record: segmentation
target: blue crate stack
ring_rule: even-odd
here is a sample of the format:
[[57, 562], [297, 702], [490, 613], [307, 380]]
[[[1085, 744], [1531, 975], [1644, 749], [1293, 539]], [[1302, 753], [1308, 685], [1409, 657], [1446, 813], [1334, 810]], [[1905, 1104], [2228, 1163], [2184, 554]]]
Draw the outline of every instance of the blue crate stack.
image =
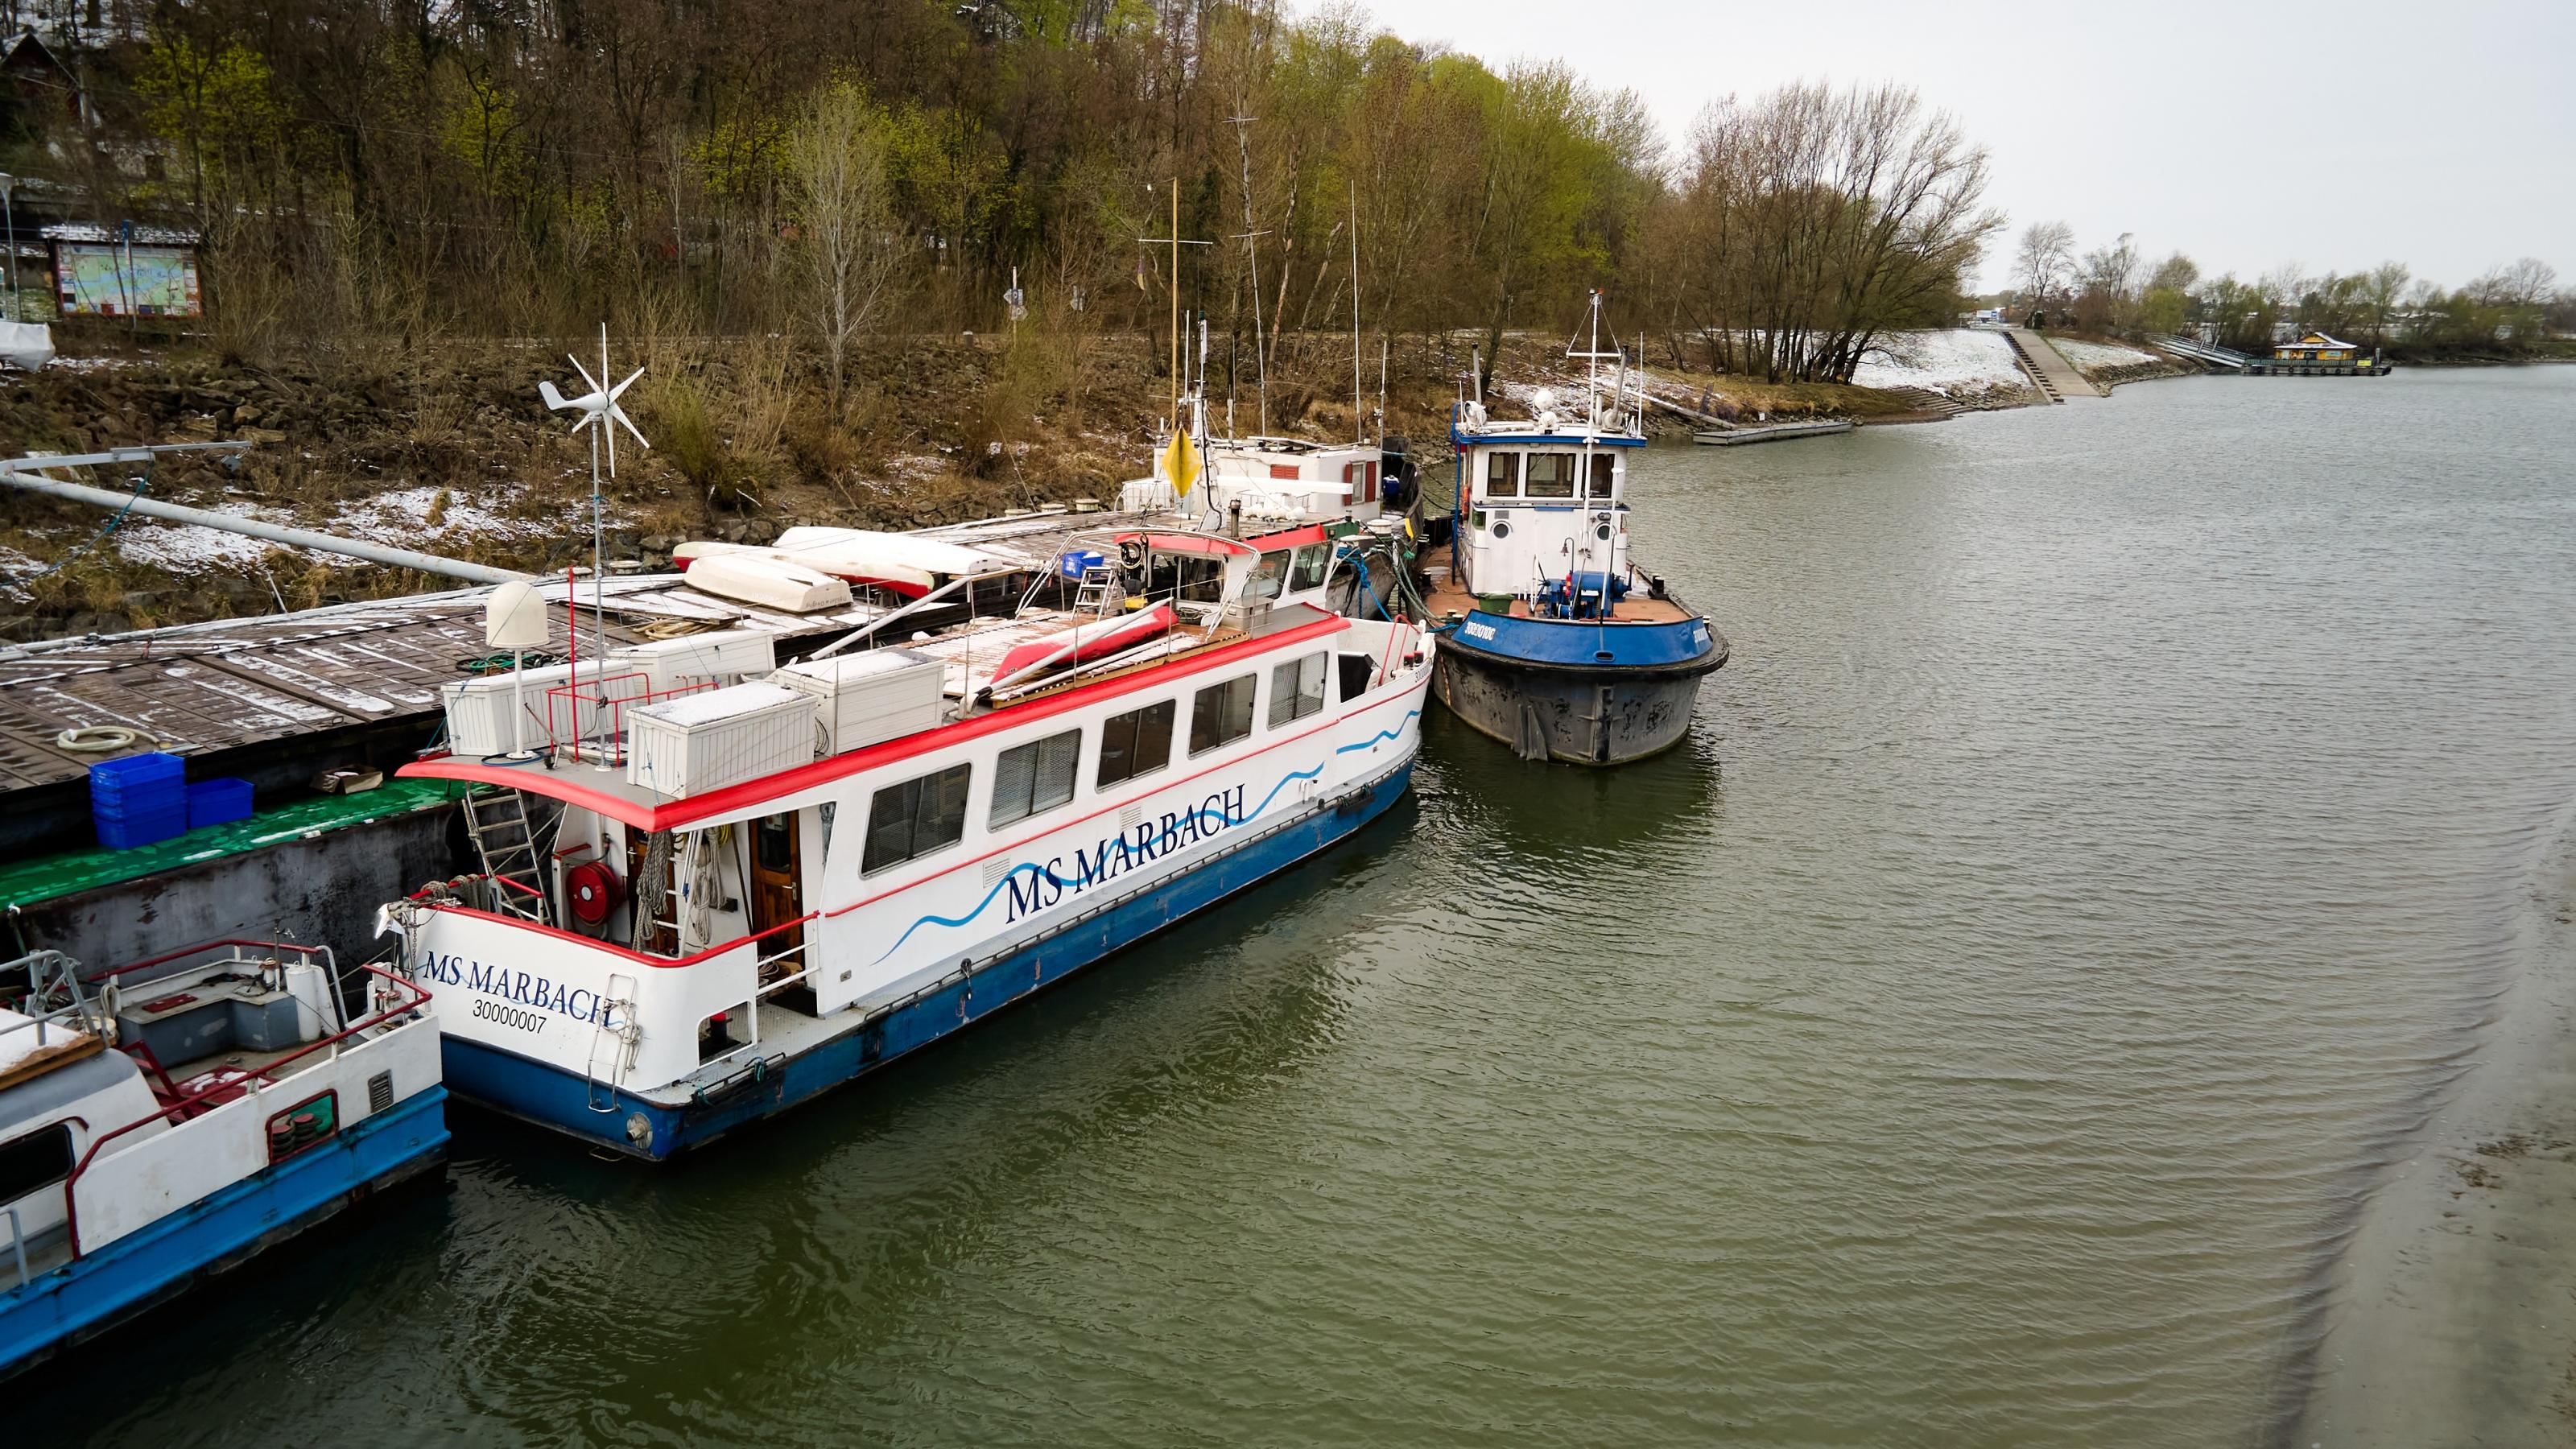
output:
[[188, 793], [184, 764], [178, 756], [157, 752], [122, 757], [89, 767], [94, 824], [100, 844], [112, 849], [134, 848], [179, 836], [188, 829]]

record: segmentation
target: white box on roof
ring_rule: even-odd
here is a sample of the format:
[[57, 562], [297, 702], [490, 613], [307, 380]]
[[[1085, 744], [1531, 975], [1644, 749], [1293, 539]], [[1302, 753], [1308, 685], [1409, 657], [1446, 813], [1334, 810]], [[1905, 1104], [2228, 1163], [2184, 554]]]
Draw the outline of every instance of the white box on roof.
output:
[[702, 794], [802, 766], [815, 759], [818, 736], [815, 700], [802, 693], [768, 683], [750, 683], [680, 696], [628, 712], [627, 781], [668, 798]]
[[612, 671], [621, 667], [646, 673], [653, 680], [652, 691], [659, 693], [690, 684], [712, 681], [723, 684], [737, 683], [741, 677], [765, 674], [775, 667], [774, 634], [757, 630], [732, 630], [696, 634], [626, 646], [612, 651]]
[[828, 738], [828, 751], [836, 754], [932, 728], [940, 723], [945, 663], [912, 650], [890, 648], [803, 661], [780, 668], [769, 676], [770, 682], [812, 697]]
[[[621, 701], [641, 696], [649, 685], [641, 675], [613, 664], [604, 679], [596, 661], [585, 659], [577, 663], [477, 676], [442, 684], [441, 693], [447, 722], [448, 748], [458, 756], [489, 756], [514, 749], [512, 711], [524, 709], [524, 746], [539, 750], [549, 745], [549, 715], [557, 739], [596, 739], [602, 728], [600, 698]], [[573, 685], [577, 680], [581, 693], [577, 723], [571, 698], [550, 696], [550, 691]]]

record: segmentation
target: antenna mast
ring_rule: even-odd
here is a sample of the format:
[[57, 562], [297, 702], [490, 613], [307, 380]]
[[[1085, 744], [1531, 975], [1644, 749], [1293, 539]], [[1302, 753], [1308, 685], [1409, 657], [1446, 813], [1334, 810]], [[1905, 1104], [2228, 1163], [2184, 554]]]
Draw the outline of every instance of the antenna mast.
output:
[[[1248, 152], [1248, 125], [1257, 118], [1238, 114], [1230, 119], [1237, 128], [1243, 192], [1243, 206], [1250, 288], [1255, 316], [1256, 367], [1260, 435], [1267, 435], [1266, 350], [1263, 341], [1262, 301], [1255, 239], [1262, 233], [1255, 229]], [[1230, 387], [1233, 366], [1230, 352]]]
[[1350, 182], [1350, 256], [1353, 318], [1354, 408], [1355, 441], [1365, 441], [1365, 418], [1363, 396], [1363, 367], [1361, 357], [1360, 312], [1356, 201], [1356, 180]]

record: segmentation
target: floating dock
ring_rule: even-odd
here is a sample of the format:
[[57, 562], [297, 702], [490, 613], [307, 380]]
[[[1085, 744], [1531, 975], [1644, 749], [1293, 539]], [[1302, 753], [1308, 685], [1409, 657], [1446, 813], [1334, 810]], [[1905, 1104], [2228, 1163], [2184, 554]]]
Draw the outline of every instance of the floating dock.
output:
[[1854, 430], [1855, 424], [1847, 419], [1769, 425], [1744, 428], [1706, 430], [1695, 433], [1695, 441], [1704, 445], [1731, 446], [1846, 433]]

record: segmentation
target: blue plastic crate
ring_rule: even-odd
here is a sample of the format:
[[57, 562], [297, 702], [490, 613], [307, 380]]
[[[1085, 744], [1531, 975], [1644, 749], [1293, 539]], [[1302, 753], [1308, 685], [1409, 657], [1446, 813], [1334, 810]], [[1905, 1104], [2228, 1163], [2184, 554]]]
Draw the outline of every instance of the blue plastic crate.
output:
[[96, 818], [95, 823], [99, 844], [110, 849], [130, 849], [174, 838], [187, 832], [187, 820], [184, 805], [179, 808], [149, 811], [118, 818]]
[[253, 790], [249, 782], [236, 778], [223, 777], [190, 783], [186, 789], [186, 826], [190, 830], [249, 818], [252, 813]]
[[148, 752], [100, 762], [89, 767], [89, 781], [93, 796], [105, 795], [116, 796], [184, 786], [185, 765], [181, 757], [165, 752]]

